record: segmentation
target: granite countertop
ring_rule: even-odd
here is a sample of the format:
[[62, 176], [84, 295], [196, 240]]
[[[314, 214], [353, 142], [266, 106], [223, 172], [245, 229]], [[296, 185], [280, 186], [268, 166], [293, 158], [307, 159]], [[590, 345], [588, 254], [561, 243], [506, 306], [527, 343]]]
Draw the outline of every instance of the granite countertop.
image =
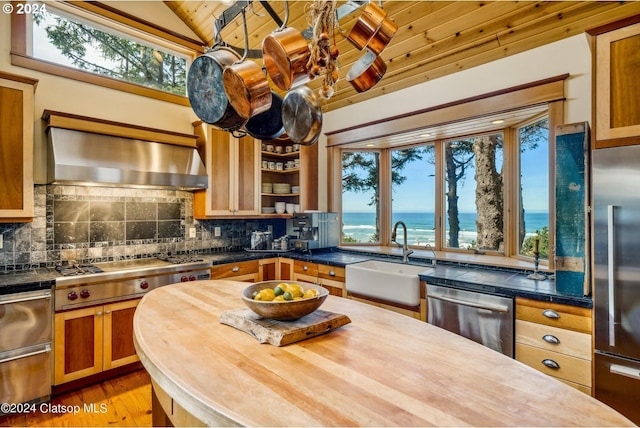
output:
[[59, 274], [53, 269], [41, 268], [16, 271], [4, 271], [0, 272], [0, 295], [40, 289], [49, 289], [54, 285], [55, 279]]
[[550, 279], [542, 280], [533, 280], [528, 278], [528, 273], [513, 271], [492, 270], [481, 267], [463, 267], [439, 264], [436, 269], [420, 277], [433, 285], [441, 285], [481, 292], [503, 294], [512, 297], [521, 297], [582, 307], [591, 308], [593, 300], [589, 297], [568, 295], [557, 293], [554, 280]]
[[[577, 306], [591, 308], [592, 300], [588, 297], [564, 295], [556, 292], [554, 280], [535, 281], [527, 278], [528, 272], [515, 269], [500, 269], [449, 262], [438, 262], [437, 268], [419, 276], [430, 283], [484, 292], [516, 296]], [[281, 256], [298, 260], [340, 267], [369, 260], [382, 260], [400, 263], [399, 257], [375, 253], [345, 251], [337, 248], [313, 250], [309, 253], [273, 251], [256, 252], [238, 251], [221, 252], [198, 254], [199, 258], [214, 265]], [[55, 269], [39, 268], [29, 270], [0, 272], [0, 295], [30, 289], [51, 288], [59, 274]], [[410, 265], [432, 267], [428, 260], [412, 259]]]

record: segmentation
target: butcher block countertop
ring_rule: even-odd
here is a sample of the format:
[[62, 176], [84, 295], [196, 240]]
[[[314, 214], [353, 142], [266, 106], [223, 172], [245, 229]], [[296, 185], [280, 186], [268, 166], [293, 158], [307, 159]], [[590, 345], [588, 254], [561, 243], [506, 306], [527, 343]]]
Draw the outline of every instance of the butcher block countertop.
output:
[[260, 343], [249, 334], [218, 321], [223, 311], [245, 307], [239, 295], [247, 283], [224, 280], [210, 280], [175, 284], [156, 289], [144, 296], [135, 313], [134, 328], [136, 349], [157, 390], [170, 398], [171, 406], [163, 405], [165, 412], [179, 408], [205, 425], [294, 426], [634, 426], [629, 420], [597, 400], [516, 361], [471, 341], [413, 318], [345, 298], [329, 296], [320, 309], [349, 316], [351, 322], [328, 333], [281, 347]]

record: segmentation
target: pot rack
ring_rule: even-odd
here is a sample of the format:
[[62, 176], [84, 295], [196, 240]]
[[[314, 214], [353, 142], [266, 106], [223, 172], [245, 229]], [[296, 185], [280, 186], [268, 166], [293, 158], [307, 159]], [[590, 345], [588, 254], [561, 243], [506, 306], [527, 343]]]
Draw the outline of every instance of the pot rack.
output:
[[[252, 4], [255, 0], [239, 0], [224, 11], [216, 20], [214, 24], [214, 41], [218, 39], [219, 33], [237, 17], [246, 8]], [[349, 0], [348, 2], [340, 6], [336, 9], [336, 13], [338, 21], [356, 11], [362, 6], [370, 2], [367, 0]], [[279, 28], [283, 24], [282, 20], [270, 4], [268, 0], [259, 0], [259, 2], [264, 8]], [[257, 49], [249, 49], [247, 52], [247, 58], [257, 59], [262, 58], [262, 51]], [[303, 36], [307, 40], [311, 40], [313, 33], [313, 29], [309, 27], [301, 31]], [[224, 43], [226, 46], [239, 53], [243, 53], [245, 49]]]

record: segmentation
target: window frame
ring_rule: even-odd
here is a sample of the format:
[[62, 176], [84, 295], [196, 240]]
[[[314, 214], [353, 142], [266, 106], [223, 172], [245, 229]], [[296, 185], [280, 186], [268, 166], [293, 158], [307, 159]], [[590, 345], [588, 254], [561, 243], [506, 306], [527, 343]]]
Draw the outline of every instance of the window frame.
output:
[[[400, 135], [407, 129], [414, 131], [441, 123], [447, 123], [483, 117], [491, 113], [525, 108], [537, 105], [546, 105], [549, 121], [549, 260], [539, 262], [550, 270], [555, 268], [553, 251], [555, 243], [555, 167], [555, 126], [564, 124], [564, 80], [570, 76], [566, 74], [547, 79], [419, 111], [392, 117], [386, 120], [373, 122], [327, 133], [328, 163], [328, 200], [329, 210], [338, 212], [342, 218], [341, 194], [341, 168], [342, 150], [350, 149], [363, 150], [362, 143], [380, 136]], [[505, 226], [504, 253], [486, 252], [487, 255], [506, 257], [526, 261], [532, 261], [532, 257], [520, 255], [517, 243], [517, 222], [511, 213], [517, 212], [519, 204], [514, 191], [520, 182], [515, 173], [520, 170], [513, 161], [519, 158], [514, 125], [500, 130], [504, 131], [504, 194]], [[469, 250], [443, 248], [444, 228], [444, 186], [442, 173], [444, 165], [444, 139], [436, 140], [436, 202], [437, 218], [436, 251], [474, 253]], [[391, 246], [391, 186], [390, 172], [381, 172], [381, 246]], [[390, 169], [390, 158], [391, 148], [382, 148], [380, 164]], [[341, 237], [340, 245], [354, 245], [363, 246], [372, 244], [361, 244], [343, 243]], [[423, 141], [410, 144], [416, 146], [427, 142]], [[409, 122], [413, 127], [407, 128]], [[447, 137], [448, 142], [453, 138]]]
[[[108, 28], [120, 34], [131, 36], [135, 40], [142, 40], [188, 57], [187, 70], [189, 64], [195, 57], [204, 52], [202, 43], [177, 34], [131, 16], [101, 3], [93, 2], [62, 3], [62, 2], [46, 2], [48, 8], [56, 9], [67, 15], [74, 16], [83, 21], [87, 21], [99, 26]], [[11, 64], [17, 66], [78, 81], [185, 106], [190, 106], [187, 96], [180, 95], [108, 77], [36, 58], [29, 53], [29, 45], [32, 31], [28, 16], [24, 14], [11, 14]]]

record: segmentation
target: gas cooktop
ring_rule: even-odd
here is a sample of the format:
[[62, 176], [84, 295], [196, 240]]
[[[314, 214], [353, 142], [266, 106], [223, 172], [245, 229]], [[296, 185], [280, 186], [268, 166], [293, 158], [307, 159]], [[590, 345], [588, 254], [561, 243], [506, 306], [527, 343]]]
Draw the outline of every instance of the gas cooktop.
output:
[[98, 273], [102, 273], [104, 271], [96, 266], [92, 264], [77, 264], [68, 264], [56, 266], [56, 270], [63, 276], [72, 276], [90, 274]]

